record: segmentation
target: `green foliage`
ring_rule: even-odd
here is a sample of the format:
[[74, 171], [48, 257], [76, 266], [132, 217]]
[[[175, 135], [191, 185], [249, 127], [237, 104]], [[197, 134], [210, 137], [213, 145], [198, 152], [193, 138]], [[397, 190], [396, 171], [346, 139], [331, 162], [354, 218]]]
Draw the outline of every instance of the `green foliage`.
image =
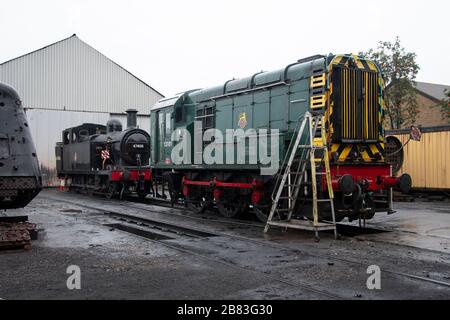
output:
[[447, 120], [450, 124], [450, 90], [445, 90], [445, 92], [446, 98], [443, 99], [440, 105], [442, 117], [442, 119]]
[[416, 62], [416, 54], [412, 52], [408, 52], [401, 46], [400, 39], [397, 37], [394, 43], [380, 41], [376, 50], [370, 49], [369, 51], [360, 53], [360, 55], [377, 62], [383, 71], [383, 76], [386, 84], [385, 99], [386, 108], [385, 113], [389, 120], [391, 129], [400, 128], [404, 123], [408, 122], [412, 124], [415, 122], [417, 113], [417, 103], [415, 85], [415, 79], [420, 67]]

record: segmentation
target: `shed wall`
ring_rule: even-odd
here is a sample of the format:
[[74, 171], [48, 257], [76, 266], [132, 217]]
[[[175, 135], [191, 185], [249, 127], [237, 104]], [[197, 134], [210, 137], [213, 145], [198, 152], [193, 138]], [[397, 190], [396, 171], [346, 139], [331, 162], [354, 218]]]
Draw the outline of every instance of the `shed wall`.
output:
[[[404, 173], [410, 174], [412, 178], [413, 188], [428, 189], [450, 189], [450, 131], [441, 131], [437, 132], [423, 132], [421, 141], [410, 141], [404, 148], [405, 153], [404, 162], [399, 174]], [[396, 136], [403, 144], [408, 140], [409, 134], [397, 134]]]

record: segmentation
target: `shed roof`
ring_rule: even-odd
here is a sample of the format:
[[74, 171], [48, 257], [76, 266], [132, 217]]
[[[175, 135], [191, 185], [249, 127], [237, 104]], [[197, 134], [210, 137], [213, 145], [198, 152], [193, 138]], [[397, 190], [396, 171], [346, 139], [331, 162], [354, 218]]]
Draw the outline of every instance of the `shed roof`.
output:
[[432, 83], [420, 82], [416, 82], [416, 89], [422, 93], [434, 99], [434, 100], [438, 100], [440, 101], [444, 99], [445, 99], [445, 90], [450, 90], [450, 86], [448, 85], [436, 84]]
[[117, 113], [121, 113], [130, 107], [138, 109], [141, 114], [148, 114], [151, 106], [163, 97], [161, 93], [83, 41], [74, 34], [69, 37], [2, 63], [0, 65], [0, 81], [12, 85], [19, 93], [26, 108]]

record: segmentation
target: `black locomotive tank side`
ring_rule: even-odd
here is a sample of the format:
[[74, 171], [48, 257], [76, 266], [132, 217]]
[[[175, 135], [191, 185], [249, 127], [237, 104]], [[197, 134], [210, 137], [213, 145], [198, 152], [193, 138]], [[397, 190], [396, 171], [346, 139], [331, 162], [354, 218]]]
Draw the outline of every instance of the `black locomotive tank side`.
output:
[[27, 120], [19, 95], [12, 87], [0, 83], [0, 209], [9, 209], [25, 207], [42, 189], [42, 179], [36, 152]]

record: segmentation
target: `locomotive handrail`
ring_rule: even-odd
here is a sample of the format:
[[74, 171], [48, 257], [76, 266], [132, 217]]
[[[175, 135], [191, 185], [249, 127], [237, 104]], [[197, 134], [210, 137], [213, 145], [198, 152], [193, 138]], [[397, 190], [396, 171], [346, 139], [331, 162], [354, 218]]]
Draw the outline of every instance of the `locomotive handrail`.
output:
[[273, 83], [268, 85], [256, 87], [249, 89], [239, 91], [231, 92], [226, 94], [210, 97], [206, 99], [202, 100], [199, 100], [199, 103], [209, 101], [214, 101], [215, 99], [219, 99], [225, 97], [227, 97], [239, 94], [247, 93], [263, 89], [265, 89], [276, 86], [283, 85], [290, 86], [291, 84], [287, 82], [283, 81], [278, 81], [280, 82]]

